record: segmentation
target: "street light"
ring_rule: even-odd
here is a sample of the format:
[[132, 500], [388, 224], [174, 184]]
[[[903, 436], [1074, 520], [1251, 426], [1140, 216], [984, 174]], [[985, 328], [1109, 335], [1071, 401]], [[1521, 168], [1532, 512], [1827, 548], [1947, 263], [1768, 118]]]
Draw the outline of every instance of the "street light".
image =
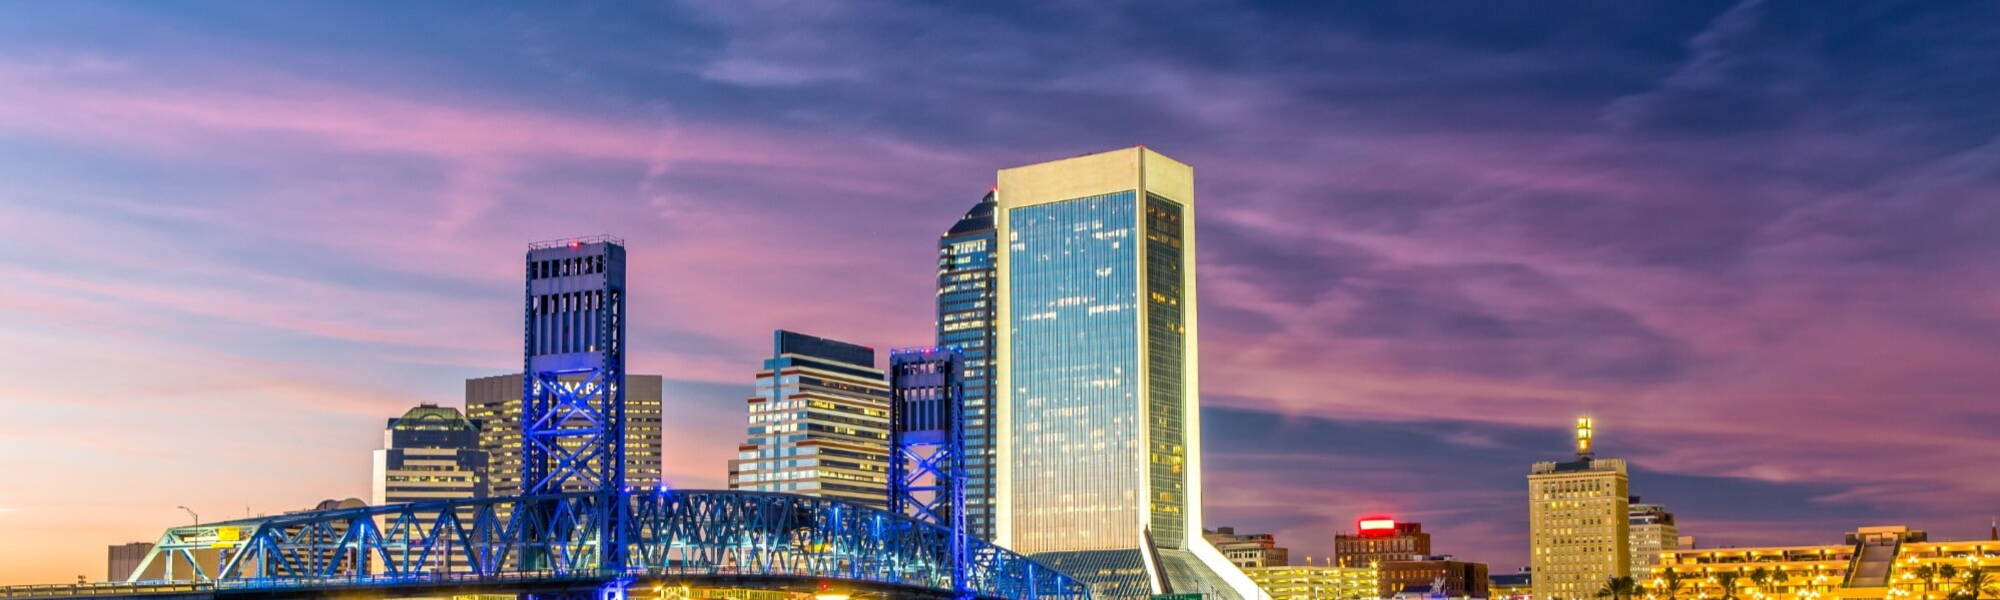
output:
[[177, 508], [187, 512], [191, 517], [194, 525], [199, 525], [200, 519], [197, 513], [191, 509], [185, 506], [177, 506]]

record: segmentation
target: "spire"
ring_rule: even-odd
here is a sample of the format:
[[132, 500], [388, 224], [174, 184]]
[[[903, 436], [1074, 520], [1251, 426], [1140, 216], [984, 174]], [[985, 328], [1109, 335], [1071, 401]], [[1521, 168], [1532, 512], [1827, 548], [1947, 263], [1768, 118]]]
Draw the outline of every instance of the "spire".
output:
[[1594, 455], [1592, 435], [1594, 426], [1592, 417], [1587, 416], [1579, 416], [1576, 425], [1575, 451], [1578, 458], [1585, 460], [1591, 459]]

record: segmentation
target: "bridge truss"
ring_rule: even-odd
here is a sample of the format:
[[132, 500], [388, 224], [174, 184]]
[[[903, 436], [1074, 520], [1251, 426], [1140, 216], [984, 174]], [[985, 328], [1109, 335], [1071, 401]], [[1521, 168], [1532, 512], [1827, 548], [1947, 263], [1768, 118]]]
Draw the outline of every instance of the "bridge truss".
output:
[[[219, 590], [567, 581], [622, 581], [650, 577], [771, 577], [915, 587], [955, 596], [951, 530], [879, 509], [825, 498], [763, 492], [655, 489], [605, 494], [594, 492], [554, 493], [520, 497], [468, 499], [318, 511], [169, 529], [132, 577], [136, 580], [158, 562], [168, 577], [210, 582]], [[1017, 600], [1088, 600], [1087, 587], [1059, 572], [982, 540], [972, 538], [961, 585], [978, 598]], [[623, 568], [603, 564], [606, 523], [621, 524], [611, 539], [626, 538]]]

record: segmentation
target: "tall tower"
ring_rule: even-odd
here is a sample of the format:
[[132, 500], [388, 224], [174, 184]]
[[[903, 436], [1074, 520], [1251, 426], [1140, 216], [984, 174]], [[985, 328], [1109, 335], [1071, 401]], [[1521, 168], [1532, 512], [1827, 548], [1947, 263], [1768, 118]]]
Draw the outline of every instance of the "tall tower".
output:
[[794, 493], [840, 499], [880, 508], [887, 507], [890, 393], [883, 371], [874, 367], [873, 348], [784, 330], [775, 331], [773, 356], [765, 361], [756, 378], [756, 394], [747, 399], [748, 415], [747, 440], [738, 447], [738, 455], [728, 463], [729, 489]]
[[940, 237], [938, 249], [937, 310], [937, 347], [960, 347], [963, 356], [962, 403], [958, 411], [963, 422], [965, 441], [966, 482], [964, 489], [969, 534], [988, 540], [994, 539], [995, 435], [993, 419], [997, 292], [997, 244], [994, 218], [995, 196], [989, 192]]
[[586, 488], [609, 492], [625, 488], [624, 322], [625, 254], [622, 240], [605, 236], [532, 243], [527, 254], [524, 312], [524, 366], [521, 420], [522, 492], [529, 495], [563, 491], [566, 483], [575, 482]]
[[1193, 170], [1188, 166], [1142, 146], [1001, 170], [996, 191], [996, 230], [1005, 247], [998, 252], [998, 522], [998, 540], [1092, 584], [1094, 594], [1116, 597], [1200, 593], [1227, 599], [1262, 597], [1262, 591], [1201, 536]]
[[1533, 594], [1537, 600], [1579, 600], [1592, 597], [1612, 577], [1629, 575], [1630, 568], [1629, 482], [1626, 462], [1618, 458], [1596, 458], [1593, 443], [1594, 422], [1588, 416], [1577, 419], [1574, 460], [1565, 462], [1546, 461], [1534, 463], [1528, 476], [1530, 508], [1531, 557]]
[[955, 347], [893, 349], [890, 355], [891, 427], [888, 462], [888, 510], [951, 528], [950, 549], [953, 567], [952, 582], [960, 598], [971, 597], [965, 566], [971, 559], [966, 527], [965, 492], [966, 474], [964, 422], [962, 418], [962, 351]]

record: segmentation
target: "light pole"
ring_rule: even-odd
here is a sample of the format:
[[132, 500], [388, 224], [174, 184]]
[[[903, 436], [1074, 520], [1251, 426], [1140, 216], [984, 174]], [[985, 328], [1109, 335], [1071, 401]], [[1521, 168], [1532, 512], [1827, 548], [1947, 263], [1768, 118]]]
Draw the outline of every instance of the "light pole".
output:
[[198, 514], [191, 509], [185, 506], [176, 506], [180, 509], [187, 512], [191, 517], [194, 525], [199, 525], [200, 521]]

